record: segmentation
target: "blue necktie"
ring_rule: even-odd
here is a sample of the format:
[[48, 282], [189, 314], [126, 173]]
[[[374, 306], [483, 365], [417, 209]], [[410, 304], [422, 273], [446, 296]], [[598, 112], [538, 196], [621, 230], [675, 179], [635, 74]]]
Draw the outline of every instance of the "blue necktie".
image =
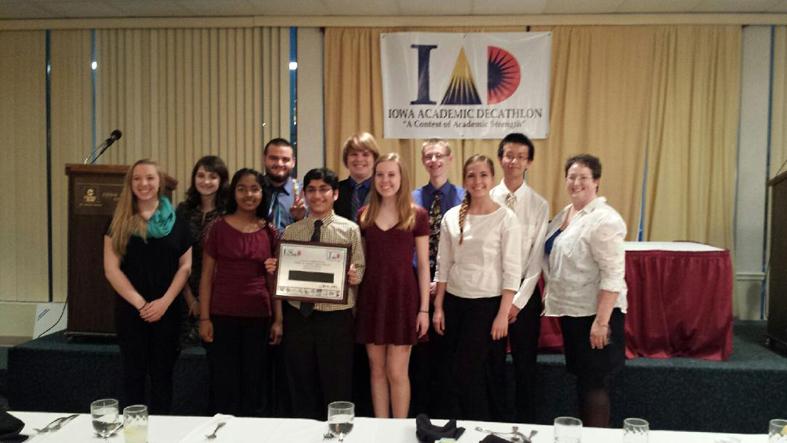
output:
[[361, 187], [363, 186], [363, 183], [355, 183], [354, 186], [351, 198], [351, 218], [353, 221], [357, 221], [357, 213], [361, 206], [362, 206], [362, 202], [360, 194]]

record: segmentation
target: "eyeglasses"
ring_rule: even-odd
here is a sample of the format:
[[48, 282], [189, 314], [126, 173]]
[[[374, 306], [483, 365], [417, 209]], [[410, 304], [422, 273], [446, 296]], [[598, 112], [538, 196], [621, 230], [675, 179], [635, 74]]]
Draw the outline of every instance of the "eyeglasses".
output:
[[577, 181], [582, 182], [586, 182], [591, 180], [594, 178], [591, 176], [585, 176], [579, 175], [581, 176], [575, 175], [570, 175], [565, 178], [569, 182], [573, 182]]
[[504, 159], [510, 162], [515, 160], [521, 163], [525, 162], [529, 160], [529, 157], [525, 155], [513, 156], [515, 155], [506, 155], [505, 154]]
[[330, 187], [321, 187], [317, 188], [311, 187], [307, 187], [304, 191], [305, 194], [326, 194], [331, 192], [334, 190]]
[[430, 154], [424, 154], [423, 157], [424, 160], [440, 160], [446, 157], [447, 157], [447, 155], [440, 153], [432, 153]]

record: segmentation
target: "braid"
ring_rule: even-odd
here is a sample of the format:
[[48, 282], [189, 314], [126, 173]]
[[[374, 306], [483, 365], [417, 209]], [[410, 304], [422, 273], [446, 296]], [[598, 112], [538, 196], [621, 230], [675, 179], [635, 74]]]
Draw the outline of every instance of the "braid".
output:
[[466, 217], [468, 211], [471, 198], [470, 193], [466, 192], [463, 200], [460, 207], [459, 212], [459, 219], [460, 235], [459, 244], [461, 245], [463, 242], [463, 236], [464, 228]]

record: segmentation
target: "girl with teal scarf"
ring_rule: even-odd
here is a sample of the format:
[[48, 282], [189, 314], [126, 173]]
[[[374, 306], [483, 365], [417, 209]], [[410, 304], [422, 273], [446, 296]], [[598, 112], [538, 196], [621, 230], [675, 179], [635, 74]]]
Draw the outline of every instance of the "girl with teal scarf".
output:
[[[115, 324], [122, 360], [125, 404], [148, 404], [151, 414], [166, 414], [170, 412], [172, 397], [172, 373], [179, 351], [180, 316], [182, 299], [179, 295], [190, 273], [192, 240], [187, 225], [177, 219], [169, 199], [162, 194], [163, 176], [156, 163], [149, 160], [139, 160], [129, 169], [113, 218], [104, 238], [104, 266], [107, 279], [117, 294], [115, 301]], [[151, 384], [151, 399], [146, 399], [145, 388], [148, 376]]]

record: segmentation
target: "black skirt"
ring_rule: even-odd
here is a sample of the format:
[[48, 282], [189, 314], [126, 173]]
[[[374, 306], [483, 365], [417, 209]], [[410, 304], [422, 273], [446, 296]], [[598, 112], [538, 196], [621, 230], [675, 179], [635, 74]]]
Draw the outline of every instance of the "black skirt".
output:
[[617, 308], [612, 311], [609, 323], [610, 337], [608, 345], [601, 349], [592, 349], [590, 342], [590, 332], [591, 326], [596, 316], [576, 317], [561, 317], [560, 321], [564, 342], [564, 351], [567, 370], [571, 373], [589, 382], [595, 382], [595, 384], [606, 384], [608, 378], [623, 368], [625, 361], [625, 315]]

